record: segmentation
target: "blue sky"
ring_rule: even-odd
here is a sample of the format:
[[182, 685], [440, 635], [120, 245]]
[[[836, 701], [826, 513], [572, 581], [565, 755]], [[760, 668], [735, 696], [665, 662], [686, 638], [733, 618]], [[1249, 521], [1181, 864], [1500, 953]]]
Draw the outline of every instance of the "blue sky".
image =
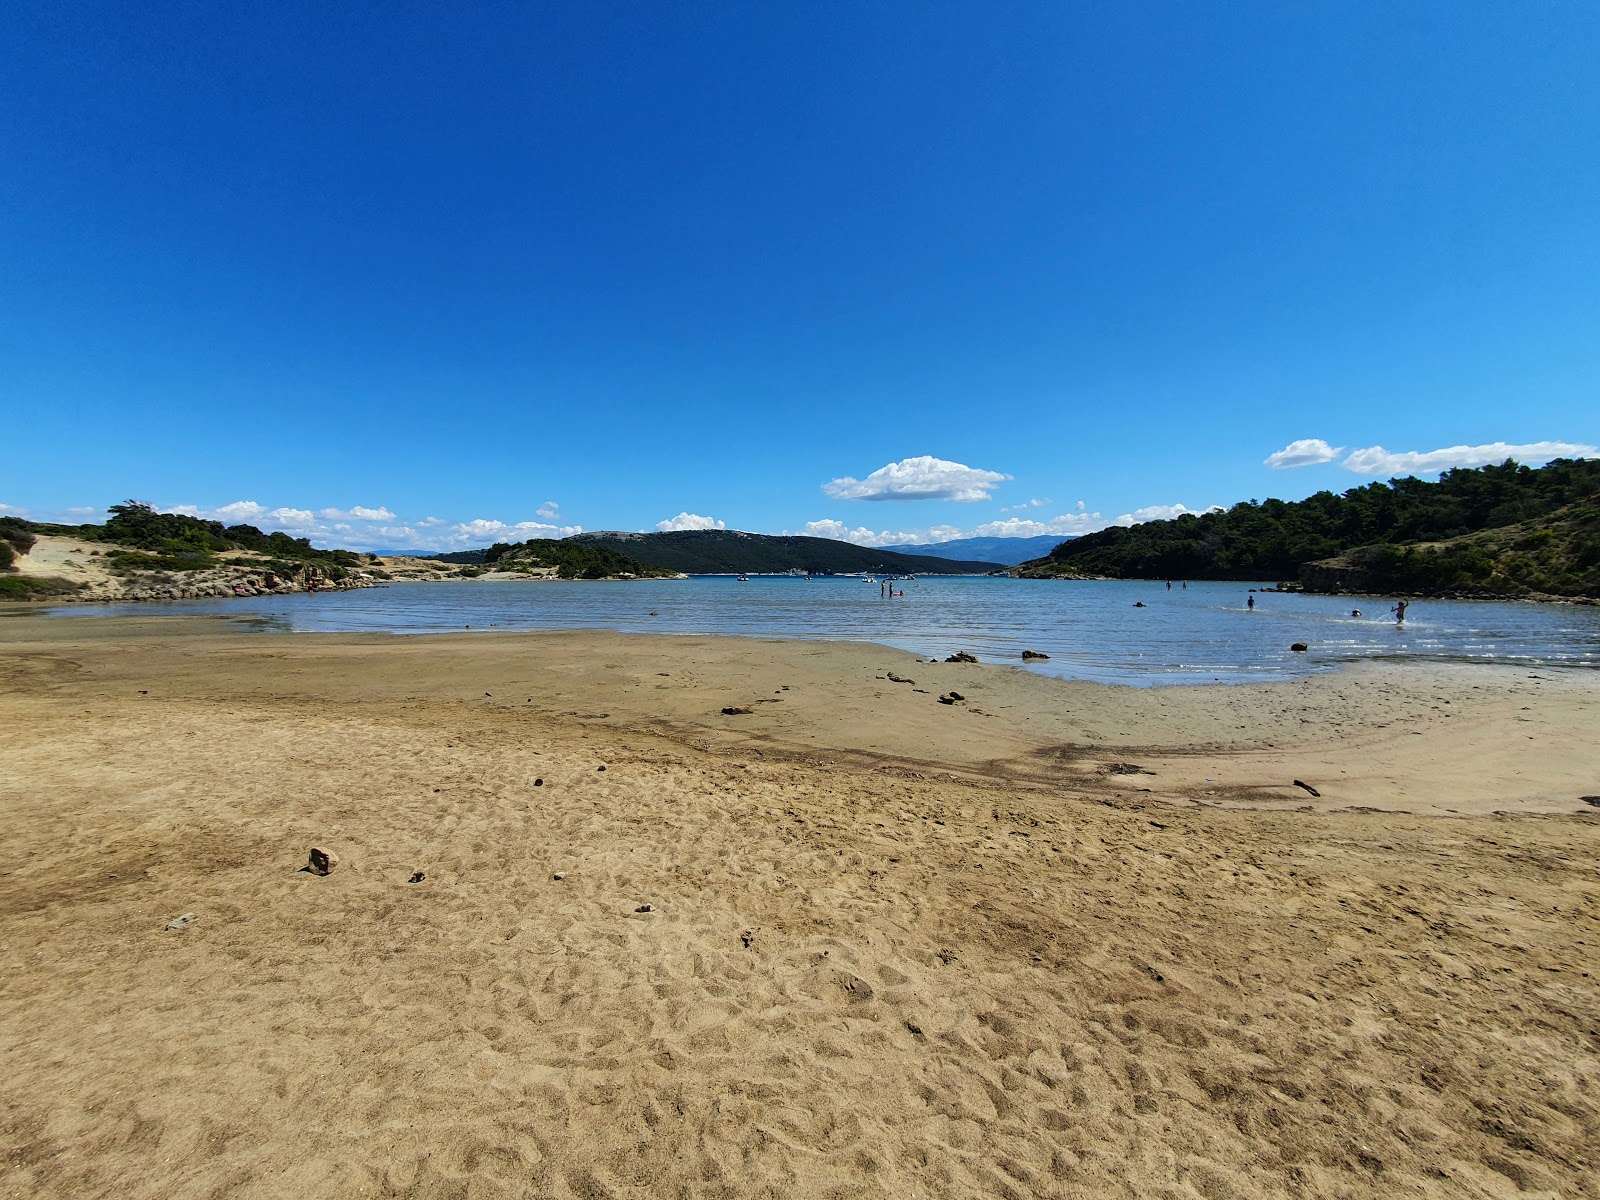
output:
[[5, 412], [0, 508], [55, 520], [131, 497], [310, 534], [321, 544], [444, 549], [565, 530], [722, 524], [893, 543], [981, 532], [1050, 533], [1480, 461], [1589, 453], [1600, 440], [1599, 6], [1578, 3], [722, 4], [95, 4], [15, 0], [0, 15], [0, 405]]

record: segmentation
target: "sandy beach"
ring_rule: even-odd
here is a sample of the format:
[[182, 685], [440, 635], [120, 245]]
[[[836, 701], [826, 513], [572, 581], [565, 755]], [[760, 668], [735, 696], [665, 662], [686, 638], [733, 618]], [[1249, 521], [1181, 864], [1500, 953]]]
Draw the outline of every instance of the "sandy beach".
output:
[[[1, 1196], [858, 1197], [1586, 1196], [1600, 1188], [1600, 805], [1600, 677], [1592, 672], [1386, 663], [1270, 686], [1139, 689], [1075, 683], [862, 645], [610, 634], [263, 635], [221, 618], [0, 618], [6, 852], [0, 871]], [[301, 871], [313, 845], [340, 856], [327, 877]]]

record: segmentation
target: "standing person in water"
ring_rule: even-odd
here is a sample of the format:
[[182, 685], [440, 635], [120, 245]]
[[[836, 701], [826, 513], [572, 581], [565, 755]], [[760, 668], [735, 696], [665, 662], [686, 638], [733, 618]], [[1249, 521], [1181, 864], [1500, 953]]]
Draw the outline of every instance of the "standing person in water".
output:
[[1254, 596], [1252, 593], [1247, 600], [1247, 610], [1253, 611], [1255, 604]]
[[1400, 600], [1393, 610], [1397, 619], [1397, 624], [1404, 624], [1406, 610], [1408, 606], [1408, 602], [1404, 600]]

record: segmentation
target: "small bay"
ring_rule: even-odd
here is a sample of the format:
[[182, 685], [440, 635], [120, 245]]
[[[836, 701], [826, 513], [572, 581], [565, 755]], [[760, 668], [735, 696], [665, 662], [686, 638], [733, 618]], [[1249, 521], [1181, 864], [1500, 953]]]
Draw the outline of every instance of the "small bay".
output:
[[[1033, 581], [1004, 578], [937, 576], [895, 581], [905, 596], [883, 599], [881, 583], [850, 576], [804, 578], [703, 576], [677, 580], [399, 583], [363, 590], [146, 604], [74, 605], [51, 610], [60, 616], [200, 614], [234, 617], [263, 632], [380, 632], [396, 634], [596, 628], [638, 633], [721, 635], [874, 642], [940, 658], [959, 650], [1020, 667], [1023, 649], [1051, 656], [1024, 669], [1071, 678], [1137, 685], [1265, 681], [1309, 674], [1366, 659], [1406, 658], [1546, 667], [1600, 667], [1600, 608], [1565, 604], [1434, 600], [1412, 602], [1403, 625], [1394, 620], [1391, 601], [1366, 597], [1255, 593], [1255, 610], [1247, 609], [1252, 584], [1234, 583], [1125, 581]], [[1297, 641], [1309, 645], [1304, 654], [1289, 649]]]

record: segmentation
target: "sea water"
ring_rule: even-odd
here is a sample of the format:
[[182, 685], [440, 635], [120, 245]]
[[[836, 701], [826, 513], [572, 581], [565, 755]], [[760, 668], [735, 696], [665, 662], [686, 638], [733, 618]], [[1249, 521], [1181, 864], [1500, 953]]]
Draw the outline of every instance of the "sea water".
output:
[[[882, 583], [857, 577], [703, 576], [679, 580], [396, 583], [373, 589], [145, 604], [72, 605], [50, 610], [63, 616], [146, 615], [161, 612], [226, 615], [264, 632], [377, 632], [404, 634], [597, 628], [639, 633], [728, 635], [877, 642], [932, 657], [965, 650], [982, 660], [1020, 665], [1023, 649], [1050, 655], [1025, 669], [1056, 676], [1138, 685], [1273, 680], [1314, 673], [1364, 659], [1401, 658], [1546, 667], [1600, 667], [1600, 607], [1519, 602], [1415, 601], [1399, 624], [1387, 599], [1252, 592], [1250, 583], [1165, 583], [1145, 581], [1038, 581], [993, 577], [936, 576], [894, 581], [904, 597], [884, 598]], [[1290, 651], [1296, 641], [1308, 644], [1308, 652]]]

